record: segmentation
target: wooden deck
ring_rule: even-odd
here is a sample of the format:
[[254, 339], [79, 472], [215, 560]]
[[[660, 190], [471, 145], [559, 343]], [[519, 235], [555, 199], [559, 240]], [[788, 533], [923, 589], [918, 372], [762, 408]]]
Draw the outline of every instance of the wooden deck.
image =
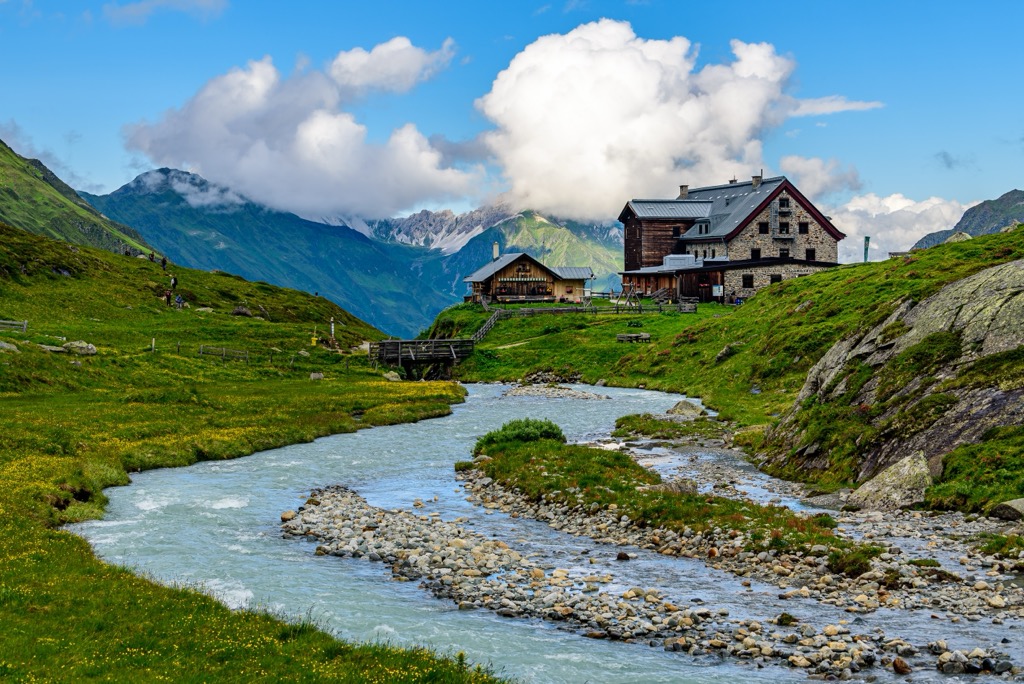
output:
[[471, 339], [430, 339], [426, 340], [386, 340], [370, 344], [369, 355], [372, 360], [378, 363], [390, 365], [425, 364], [444, 362], [449, 363], [463, 359], [472, 354], [475, 342]]

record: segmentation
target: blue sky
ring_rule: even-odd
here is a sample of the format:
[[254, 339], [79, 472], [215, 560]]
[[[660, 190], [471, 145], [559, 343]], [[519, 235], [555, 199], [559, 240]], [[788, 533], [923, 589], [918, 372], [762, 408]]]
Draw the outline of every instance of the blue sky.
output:
[[[499, 197], [560, 216], [609, 220], [630, 196], [671, 196], [677, 184], [708, 185], [757, 172], [788, 174], [833, 216], [854, 251], [865, 233], [883, 250], [904, 248], [922, 233], [951, 226], [967, 206], [1020, 186], [1024, 154], [1019, 28], [1024, 24], [1024, 3], [791, 2], [787, 3], [627, 2], [272, 2], [229, 0], [0, 1], [0, 137], [26, 156], [39, 156], [76, 188], [107, 193], [158, 164], [185, 167], [266, 203], [310, 216], [373, 217], [428, 207], [466, 208]], [[260, 90], [260, 103], [239, 105], [253, 88]]]

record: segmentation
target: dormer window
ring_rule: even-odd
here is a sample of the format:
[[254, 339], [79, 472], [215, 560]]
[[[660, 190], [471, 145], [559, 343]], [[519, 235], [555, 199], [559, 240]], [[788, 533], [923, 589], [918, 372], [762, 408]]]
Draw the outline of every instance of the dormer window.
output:
[[790, 208], [790, 200], [787, 198], [779, 198], [779, 209], [786, 210]]

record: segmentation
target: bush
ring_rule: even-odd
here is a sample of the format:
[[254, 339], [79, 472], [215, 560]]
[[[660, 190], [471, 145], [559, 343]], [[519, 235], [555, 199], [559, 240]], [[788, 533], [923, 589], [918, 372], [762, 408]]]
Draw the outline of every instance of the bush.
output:
[[560, 427], [551, 421], [546, 419], [541, 420], [526, 418], [507, 422], [498, 430], [487, 433], [478, 440], [474, 448], [474, 454], [481, 454], [489, 446], [507, 442], [530, 442], [545, 439], [551, 439], [565, 444], [566, 439]]
[[252, 313], [247, 307], [239, 305], [232, 310], [231, 315], [236, 316], [252, 317]]
[[871, 559], [882, 552], [881, 547], [865, 546], [842, 550], [834, 550], [829, 554], [827, 566], [830, 571], [836, 574], [841, 574], [853, 578], [857, 577], [871, 570]]

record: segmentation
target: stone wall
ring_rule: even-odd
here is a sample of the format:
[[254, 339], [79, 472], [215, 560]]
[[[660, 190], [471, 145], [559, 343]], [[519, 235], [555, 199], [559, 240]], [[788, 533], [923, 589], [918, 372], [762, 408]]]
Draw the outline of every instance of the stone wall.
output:
[[[753, 296], [758, 290], [771, 284], [771, 275], [780, 275], [783, 281], [827, 269], [827, 267], [817, 267], [793, 263], [766, 261], [765, 265], [752, 267], [744, 269], [732, 269], [724, 272], [724, 292], [726, 297], [733, 295], [737, 297], [748, 298]], [[742, 283], [744, 274], [753, 275], [753, 288], [744, 288]]]
[[[775, 199], [788, 199], [790, 204], [790, 215], [779, 215], [779, 222], [789, 222], [789, 236], [781, 235], [777, 232], [773, 235], [770, 226], [768, 235], [760, 234], [758, 224], [762, 222], [771, 224], [771, 213], [770, 206], [754, 217], [728, 245], [728, 257], [734, 261], [751, 259], [751, 249], [761, 249], [761, 258], [780, 257], [780, 249], [788, 249], [790, 257], [797, 259], [806, 259], [806, 249], [815, 249], [814, 261], [837, 262], [837, 242], [814, 218], [810, 212], [793, 197], [784, 191]], [[808, 223], [808, 233], [804, 235], [799, 234], [799, 225], [802, 221]]]

